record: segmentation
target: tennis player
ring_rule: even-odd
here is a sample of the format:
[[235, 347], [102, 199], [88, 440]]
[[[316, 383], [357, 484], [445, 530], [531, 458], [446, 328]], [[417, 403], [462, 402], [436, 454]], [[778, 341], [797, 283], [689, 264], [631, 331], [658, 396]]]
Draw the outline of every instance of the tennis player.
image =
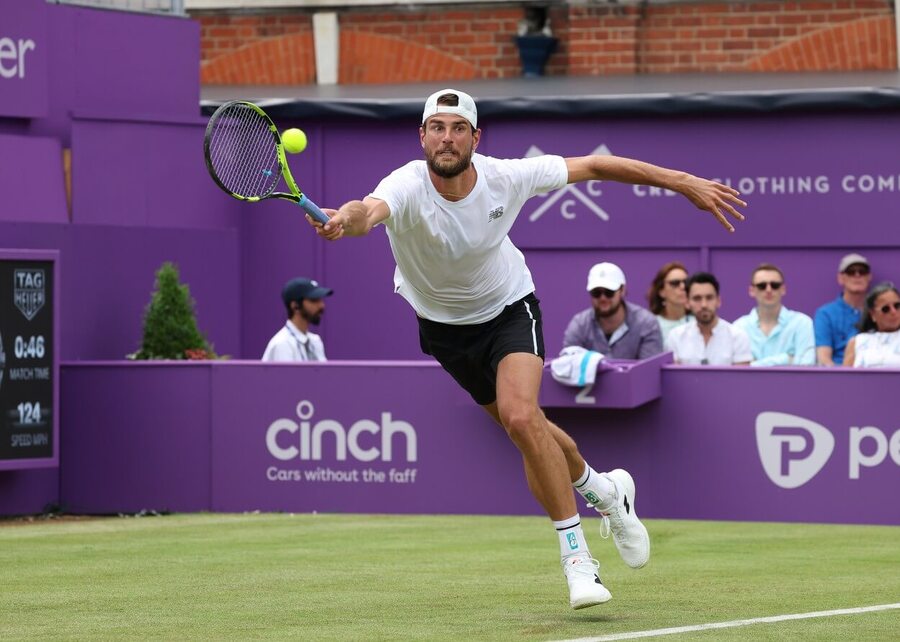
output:
[[734, 229], [728, 218], [745, 219], [733, 206], [747, 206], [730, 187], [685, 173], [615, 156], [562, 157], [551, 155], [506, 161], [476, 154], [481, 134], [474, 99], [463, 91], [444, 89], [426, 99], [419, 134], [425, 159], [408, 163], [384, 178], [369, 196], [325, 211], [331, 218], [325, 226], [306, 216], [319, 235], [330, 241], [367, 234], [378, 223], [385, 225], [396, 264], [395, 290], [407, 300], [417, 314], [421, 349], [431, 356], [501, 425], [522, 454], [529, 488], [549, 516], [557, 533], [572, 608], [578, 609], [606, 602], [612, 597], [599, 578], [599, 563], [591, 556], [584, 537], [572, 487], [604, 518], [600, 529], [611, 531], [619, 553], [627, 565], [638, 569], [650, 561], [649, 533], [634, 512], [635, 481], [622, 469], [599, 474], [585, 462], [572, 438], [547, 419], [538, 404], [544, 354], [541, 313], [532, 278], [523, 256], [507, 235], [527, 199], [576, 182], [598, 179], [655, 186], [679, 192], [699, 208], [709, 212], [730, 231]]

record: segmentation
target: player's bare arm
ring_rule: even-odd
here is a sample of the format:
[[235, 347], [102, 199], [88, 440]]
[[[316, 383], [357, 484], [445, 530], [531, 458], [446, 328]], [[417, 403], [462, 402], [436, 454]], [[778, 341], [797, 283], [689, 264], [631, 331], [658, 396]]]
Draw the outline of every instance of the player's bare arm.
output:
[[747, 203], [740, 199], [737, 190], [723, 184], [694, 176], [688, 173], [664, 168], [640, 161], [616, 156], [590, 156], [565, 158], [569, 174], [568, 183], [592, 180], [609, 180], [631, 184], [642, 184], [664, 188], [680, 193], [693, 203], [699, 209], [712, 213], [725, 228], [733, 232], [734, 228], [730, 221], [726, 218], [726, 214], [737, 220], [744, 220], [744, 216], [735, 209], [735, 205], [746, 207]]
[[355, 200], [344, 204], [338, 210], [328, 209], [323, 210], [330, 218], [327, 224], [323, 225], [308, 215], [307, 220], [316, 230], [318, 234], [327, 240], [333, 241], [348, 236], [364, 236], [376, 225], [389, 217], [391, 211], [384, 201], [367, 196], [364, 200]]

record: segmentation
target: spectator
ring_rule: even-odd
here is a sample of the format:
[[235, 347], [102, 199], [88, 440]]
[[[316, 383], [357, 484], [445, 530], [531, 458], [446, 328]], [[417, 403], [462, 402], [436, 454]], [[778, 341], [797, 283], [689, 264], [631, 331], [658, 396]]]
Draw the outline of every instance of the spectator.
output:
[[676, 260], [663, 265], [657, 273], [650, 287], [647, 296], [651, 311], [656, 317], [661, 330], [662, 338], [664, 345], [670, 331], [674, 328], [688, 323], [690, 319], [687, 309], [687, 299], [685, 286], [688, 274], [684, 265]]
[[594, 265], [589, 272], [587, 286], [591, 299], [591, 307], [576, 314], [570, 322], [564, 334], [563, 347], [578, 346], [611, 357], [623, 359], [644, 359], [663, 352], [661, 333], [658, 322], [648, 310], [625, 301], [626, 280], [623, 272], [616, 264], [605, 262]]
[[282, 290], [282, 298], [285, 305], [288, 319], [284, 327], [275, 334], [269, 342], [262, 357], [262, 361], [323, 361], [327, 360], [322, 339], [319, 335], [309, 331], [309, 325], [319, 325], [325, 306], [324, 297], [332, 295], [333, 291], [322, 286], [316, 281], [304, 278], [296, 278], [287, 282]]
[[881, 283], [872, 289], [866, 300], [866, 313], [859, 327], [860, 332], [849, 340], [842, 365], [857, 367], [900, 367], [900, 291], [891, 283]]
[[847, 343], [858, 331], [866, 296], [871, 280], [870, 266], [868, 261], [863, 255], [853, 253], [845, 256], [840, 260], [837, 280], [842, 289], [841, 293], [835, 300], [820, 307], [815, 313], [814, 322], [816, 343], [817, 361], [820, 365], [831, 366], [842, 364]]
[[717, 312], [721, 304], [718, 282], [714, 275], [704, 272], [698, 272], [689, 278], [686, 287], [689, 309], [694, 318], [687, 324], [677, 327], [670, 332], [666, 348], [674, 353], [676, 363], [690, 365], [748, 365], [752, 358], [749, 338], [744, 331], [720, 318]]
[[787, 291], [784, 275], [780, 269], [773, 264], [763, 263], [752, 272], [749, 293], [757, 302], [756, 307], [748, 314], [736, 320], [734, 325], [745, 331], [750, 340], [753, 357], [752, 366], [807, 365], [814, 365], [816, 361], [813, 322], [808, 315], [791, 310], [782, 305], [782, 300]]

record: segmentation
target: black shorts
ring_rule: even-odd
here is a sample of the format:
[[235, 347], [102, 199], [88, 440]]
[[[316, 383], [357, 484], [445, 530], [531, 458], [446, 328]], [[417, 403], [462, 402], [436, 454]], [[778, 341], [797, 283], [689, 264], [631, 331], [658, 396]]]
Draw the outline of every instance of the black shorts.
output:
[[524, 353], [535, 354], [543, 359], [545, 355], [539, 301], [533, 293], [504, 308], [500, 315], [484, 323], [468, 325], [454, 325], [435, 322], [418, 317], [420, 344], [424, 353], [433, 356], [442, 366], [472, 397], [480, 405], [490, 404], [496, 400], [496, 384], [497, 368], [501, 359], [510, 353]]

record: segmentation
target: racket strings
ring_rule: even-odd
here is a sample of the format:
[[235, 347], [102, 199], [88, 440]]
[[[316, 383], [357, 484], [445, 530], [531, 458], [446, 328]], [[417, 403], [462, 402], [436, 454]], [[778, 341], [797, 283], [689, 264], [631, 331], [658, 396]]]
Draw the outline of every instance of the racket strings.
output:
[[209, 145], [212, 168], [220, 182], [232, 193], [245, 197], [264, 197], [273, 191], [280, 177], [281, 169], [273, 135], [266, 118], [248, 106], [235, 103], [221, 112], [214, 126]]

